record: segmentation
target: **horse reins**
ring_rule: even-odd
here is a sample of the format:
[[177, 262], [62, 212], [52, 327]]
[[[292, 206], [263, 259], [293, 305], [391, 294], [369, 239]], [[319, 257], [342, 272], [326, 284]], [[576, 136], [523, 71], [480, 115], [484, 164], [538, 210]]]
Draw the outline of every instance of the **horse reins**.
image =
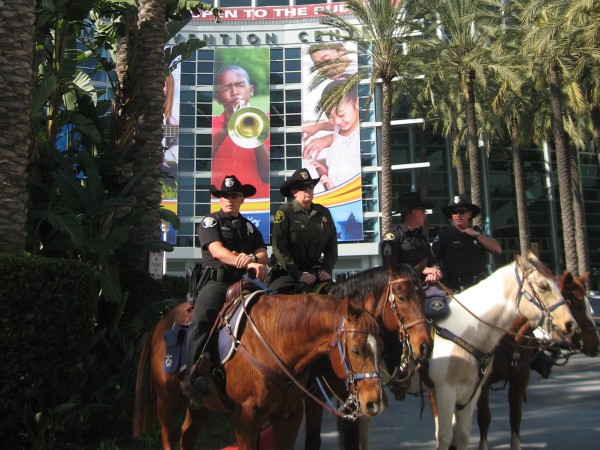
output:
[[[324, 402], [309, 391], [289, 370], [270, 346], [258, 329], [254, 321], [242, 303], [243, 311], [255, 333], [272, 358], [289, 379], [304, 393], [314, 401], [330, 412], [342, 418], [355, 420], [358, 416], [357, 409], [352, 409], [349, 414], [341, 410], [358, 406], [357, 394], [350, 394], [348, 399], [339, 409], [335, 408]], [[355, 387], [355, 391], [358, 392], [358, 387], [356, 383], [361, 379], [376, 378], [380, 377], [379, 373], [375, 372], [356, 374], [347, 371], [347, 376], [346, 383], [350, 378]], [[343, 317], [339, 329], [335, 339], [330, 348], [330, 352], [339, 343], [345, 333], [352, 332], [359, 332], [366, 333], [366, 331], [353, 329], [344, 329], [346, 321]], [[269, 374], [273, 374], [273, 371], [255, 358], [253, 357], [248, 361], [253, 365], [253, 361], [257, 361], [261, 364], [254, 366], [258, 369], [264, 372], [263, 368], [267, 368]], [[345, 351], [341, 354], [344, 364], [346, 361], [346, 354]], [[241, 354], [245, 356], [251, 355], [247, 350]], [[244, 348], [242, 344], [240, 343], [238, 348]], [[345, 365], [345, 370], [348, 370], [349, 365]]]
[[[400, 362], [391, 375], [388, 373], [389, 378], [388, 385], [396, 381], [400, 381], [400, 373], [404, 373], [410, 359], [413, 359], [413, 350], [410, 341], [410, 337], [408, 333], [409, 329], [417, 325], [428, 322], [427, 318], [418, 319], [406, 324], [400, 315], [396, 302], [396, 297], [393, 292], [392, 287], [397, 284], [414, 282], [413, 278], [404, 277], [389, 281], [387, 289], [386, 299], [381, 316], [384, 317], [386, 309], [389, 304], [394, 317], [398, 323], [399, 329], [399, 333], [403, 347], [403, 353]], [[418, 370], [421, 364], [417, 363], [414, 370], [408, 372], [401, 381], [408, 379]]]

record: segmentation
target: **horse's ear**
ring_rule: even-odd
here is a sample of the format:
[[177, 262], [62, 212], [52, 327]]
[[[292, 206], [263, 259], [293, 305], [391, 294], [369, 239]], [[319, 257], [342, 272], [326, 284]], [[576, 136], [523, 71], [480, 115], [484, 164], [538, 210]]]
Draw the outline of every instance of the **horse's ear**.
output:
[[574, 279], [572, 273], [569, 271], [565, 271], [562, 276], [561, 276], [558, 284], [559, 288], [559, 290], [563, 291], [567, 290], [571, 290], [574, 283]]
[[363, 309], [358, 303], [356, 303], [350, 299], [348, 299], [347, 302], [347, 318], [349, 322], [353, 322], [357, 320], [361, 313], [362, 313]]

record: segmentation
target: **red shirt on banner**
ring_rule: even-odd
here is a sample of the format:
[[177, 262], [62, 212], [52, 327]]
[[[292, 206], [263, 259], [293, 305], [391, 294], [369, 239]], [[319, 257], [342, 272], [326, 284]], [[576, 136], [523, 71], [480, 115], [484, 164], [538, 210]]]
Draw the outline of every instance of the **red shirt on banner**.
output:
[[[219, 147], [213, 150], [211, 181], [213, 185], [218, 186], [226, 175], [235, 175], [243, 184], [251, 184], [256, 188], [257, 192], [252, 198], [270, 198], [270, 192], [269, 173], [260, 173], [257, 160], [258, 156], [257, 153], [261, 150], [242, 148], [235, 144], [227, 134]], [[215, 134], [226, 126], [224, 123], [224, 114], [212, 118], [213, 142]], [[270, 135], [263, 145], [270, 151]]]

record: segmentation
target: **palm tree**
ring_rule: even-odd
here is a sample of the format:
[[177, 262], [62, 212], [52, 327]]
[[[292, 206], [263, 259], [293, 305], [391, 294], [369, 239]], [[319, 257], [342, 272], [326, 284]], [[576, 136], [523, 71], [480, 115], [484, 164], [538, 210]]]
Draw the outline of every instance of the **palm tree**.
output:
[[[409, 42], [411, 33], [422, 31], [416, 19], [420, 15], [417, 3], [406, 0], [372, 0], [368, 3], [361, 0], [348, 0], [347, 7], [354, 17], [348, 18], [327, 12], [321, 22], [326, 26], [339, 29], [343, 33], [331, 32], [331, 36], [356, 43], [360, 53], [370, 56], [372, 63], [371, 67], [359, 67], [357, 74], [350, 77], [344, 83], [324, 97], [319, 105], [320, 110], [328, 112], [348, 92], [356, 87], [361, 80], [370, 79], [371, 96], [375, 93], [377, 84], [381, 85], [382, 114], [381, 119], [381, 195], [382, 231], [390, 230], [392, 223], [392, 183], [391, 160], [391, 121], [393, 108], [400, 96], [403, 82], [415, 75], [412, 58], [404, 50]], [[327, 74], [327, 66], [334, 67], [341, 63], [337, 59], [316, 66], [314, 86], [325, 80], [325, 75], [319, 75], [319, 68]]]
[[[437, 32], [431, 34], [427, 51], [420, 57], [424, 61], [429, 61], [424, 72], [426, 81], [428, 77], [452, 80], [456, 83], [462, 105], [452, 109], [464, 111], [467, 147], [470, 173], [472, 202], [478, 205], [483, 205], [479, 148], [479, 129], [477, 117], [476, 91], [478, 85], [485, 87], [488, 78], [494, 74], [498, 77], [507, 70], [491, 51], [491, 44], [501, 25], [501, 3], [494, 0], [434, 0], [429, 6], [431, 10], [431, 22], [439, 24]], [[474, 223], [480, 226], [484, 223], [482, 214], [475, 219]]]
[[565, 111], [563, 89], [563, 83], [568, 84], [565, 80], [569, 73], [561, 69], [567, 66], [570, 56], [565, 45], [565, 36], [563, 30], [563, 19], [566, 2], [559, 1], [535, 0], [527, 5], [522, 16], [523, 25], [529, 30], [523, 44], [523, 49], [530, 58], [532, 66], [530, 71], [542, 87], [546, 86], [549, 92], [552, 122], [552, 129], [555, 147], [559, 186], [563, 239], [566, 262], [566, 269], [574, 273], [579, 272], [575, 228], [572, 211], [574, 206], [573, 191], [573, 179], [571, 171], [571, 150], [567, 133], [565, 129], [564, 117]]
[[0, 54], [0, 84], [2, 88], [0, 94], [0, 159], [2, 163], [2, 178], [0, 182], [0, 251], [21, 253], [25, 250], [28, 194], [26, 187], [27, 169], [32, 139], [31, 105], [32, 97], [32, 70], [34, 43], [35, 0], [18, 1], [8, 0], [0, 9], [0, 40], [3, 44]]

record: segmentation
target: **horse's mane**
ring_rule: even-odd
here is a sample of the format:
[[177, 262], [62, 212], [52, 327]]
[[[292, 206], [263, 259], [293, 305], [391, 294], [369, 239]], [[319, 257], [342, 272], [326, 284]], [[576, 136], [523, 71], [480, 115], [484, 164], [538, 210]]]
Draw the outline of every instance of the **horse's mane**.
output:
[[528, 254], [526, 261], [530, 264], [539, 272], [544, 276], [554, 279], [553, 274], [548, 267], [532, 254]]
[[416, 273], [411, 265], [403, 264], [392, 264], [388, 266], [380, 266], [365, 270], [345, 280], [335, 283], [329, 288], [328, 293], [336, 298], [341, 299], [348, 297], [351, 300], [361, 300], [370, 295], [380, 298], [388, 287], [389, 281], [396, 277], [407, 277], [414, 283], [418, 283]]

